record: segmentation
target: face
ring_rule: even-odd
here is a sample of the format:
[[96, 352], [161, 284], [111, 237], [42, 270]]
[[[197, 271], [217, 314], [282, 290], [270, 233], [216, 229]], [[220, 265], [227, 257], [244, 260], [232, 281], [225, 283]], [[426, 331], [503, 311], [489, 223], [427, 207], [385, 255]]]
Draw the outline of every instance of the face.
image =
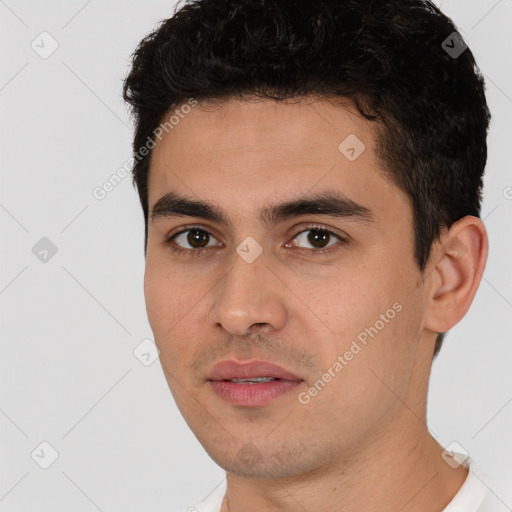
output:
[[[207, 452], [224, 469], [246, 476], [291, 476], [327, 467], [360, 451], [391, 426], [416, 421], [412, 414], [404, 415], [404, 403], [416, 404], [425, 390], [418, 371], [417, 349], [421, 344], [425, 301], [420, 273], [413, 258], [412, 211], [406, 196], [385, 178], [376, 155], [374, 125], [360, 117], [350, 104], [310, 98], [298, 101], [232, 100], [214, 105], [198, 104], [169, 131], [153, 150], [148, 188], [149, 218], [145, 282], [147, 312], [168, 384], [182, 415]], [[265, 384], [221, 383], [210, 380], [215, 364], [228, 360], [244, 363], [256, 361], [272, 362], [295, 376]]]

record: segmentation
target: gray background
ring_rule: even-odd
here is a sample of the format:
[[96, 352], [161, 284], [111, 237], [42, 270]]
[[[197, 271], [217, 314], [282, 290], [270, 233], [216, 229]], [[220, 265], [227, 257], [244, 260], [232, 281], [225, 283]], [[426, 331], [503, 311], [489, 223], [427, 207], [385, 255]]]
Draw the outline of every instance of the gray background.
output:
[[[225, 472], [209, 459], [176, 409], [158, 361], [146, 367], [134, 354], [134, 349], [152, 334], [147, 321], [143, 293], [143, 218], [129, 175], [101, 201], [91, 193], [128, 161], [133, 127], [121, 98], [121, 84], [136, 44], [158, 21], [171, 15], [173, 2], [154, 0], [150, 2], [81, 0], [65, 1], [0, 0], [1, 63], [0, 70], [0, 154], [1, 176], [0, 215], [2, 246], [0, 281], [1, 318], [0, 455], [0, 511], [172, 511], [188, 507], [211, 491], [222, 479]], [[430, 429], [445, 446], [456, 440], [492, 478], [492, 489], [512, 510], [512, 346], [508, 321], [512, 314], [512, 176], [510, 172], [512, 115], [512, 0], [451, 0], [441, 6], [454, 19], [487, 78], [489, 106], [493, 114], [483, 214], [490, 238], [490, 254], [484, 277], [469, 314], [449, 333], [432, 373], [428, 412]], [[39, 466], [51, 462], [51, 450], [40, 442], [48, 442], [60, 455], [47, 470]], [[58, 251], [45, 253], [46, 236]], [[52, 55], [46, 56], [54, 43], [59, 45]]]

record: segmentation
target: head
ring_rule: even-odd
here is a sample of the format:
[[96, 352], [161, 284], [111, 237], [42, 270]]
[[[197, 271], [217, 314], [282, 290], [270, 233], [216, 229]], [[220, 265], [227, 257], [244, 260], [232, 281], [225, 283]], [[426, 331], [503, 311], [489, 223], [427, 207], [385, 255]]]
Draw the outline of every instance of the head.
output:
[[[288, 471], [305, 469], [335, 452], [321, 447], [304, 448], [311, 435], [329, 437], [318, 424], [322, 414], [330, 414], [336, 427], [345, 429], [344, 454], [403, 413], [379, 378], [410, 403], [426, 393], [425, 371], [440, 350], [443, 334], [463, 317], [472, 302], [486, 258], [487, 242], [480, 216], [489, 114], [484, 95], [484, 84], [469, 48], [455, 58], [442, 44], [457, 28], [430, 2], [418, 0], [365, 1], [351, 0], [228, 0], [222, 3], [197, 0], [184, 5], [139, 43], [123, 92], [135, 115], [134, 178], [145, 217], [145, 290], [148, 315], [170, 388], [187, 422], [211, 455], [223, 465], [253, 475], [236, 457], [252, 438], [261, 440], [257, 450], [269, 464], [259, 463], [262, 474], [286, 459], [297, 462]], [[303, 380], [301, 400], [287, 403], [303, 430], [285, 439], [276, 434], [266, 441], [246, 427], [248, 422], [261, 431], [275, 426], [277, 402], [262, 408], [235, 409], [213, 398], [206, 377], [214, 363], [231, 356], [264, 358], [293, 368]], [[250, 264], [237, 249], [248, 240], [258, 254]], [[332, 375], [316, 393], [310, 389], [326, 371]], [[336, 357], [350, 352], [350, 364], [341, 363]], [[341, 408], [332, 414], [334, 402]]]

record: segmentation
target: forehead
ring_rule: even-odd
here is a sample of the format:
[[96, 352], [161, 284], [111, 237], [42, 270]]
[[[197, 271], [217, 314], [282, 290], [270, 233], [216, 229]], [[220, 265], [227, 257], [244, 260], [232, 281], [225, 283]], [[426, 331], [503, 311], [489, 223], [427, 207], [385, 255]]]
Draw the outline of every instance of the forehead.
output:
[[169, 192], [212, 201], [243, 215], [246, 208], [257, 208], [272, 201], [284, 201], [290, 198], [335, 189], [361, 205], [370, 205], [377, 215], [392, 204], [399, 208], [408, 208], [408, 201], [404, 194], [383, 177], [381, 164], [376, 157], [375, 125], [361, 117], [354, 106], [345, 99], [328, 99], [308, 98], [280, 101], [261, 99], [248, 100], [231, 99], [220, 102], [199, 103], [165, 134], [153, 150], [148, 187], [149, 212], [159, 198]]

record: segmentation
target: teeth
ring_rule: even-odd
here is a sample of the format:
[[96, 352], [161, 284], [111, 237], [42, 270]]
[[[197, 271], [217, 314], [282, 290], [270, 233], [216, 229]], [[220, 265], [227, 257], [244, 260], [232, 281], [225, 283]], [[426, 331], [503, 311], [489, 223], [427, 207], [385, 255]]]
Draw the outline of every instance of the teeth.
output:
[[231, 382], [240, 383], [250, 383], [267, 382], [272, 381], [277, 379], [269, 377], [259, 377], [255, 378], [244, 378], [242, 379], [234, 378], [230, 380]]

